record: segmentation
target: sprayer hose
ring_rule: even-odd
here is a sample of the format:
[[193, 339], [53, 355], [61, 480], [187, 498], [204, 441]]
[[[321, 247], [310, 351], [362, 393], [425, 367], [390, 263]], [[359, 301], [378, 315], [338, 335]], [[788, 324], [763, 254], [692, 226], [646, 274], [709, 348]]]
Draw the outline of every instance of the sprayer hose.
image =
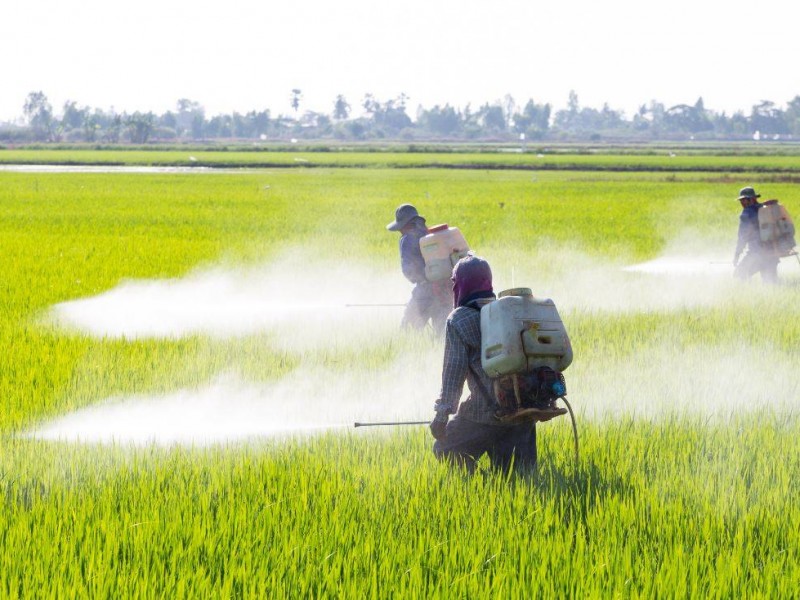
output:
[[579, 446], [578, 433], [577, 429], [576, 422], [573, 411], [570, 404], [565, 397], [561, 396], [561, 400], [563, 400], [569, 411], [571, 419], [574, 437], [575, 447], [575, 454], [576, 466], [579, 461]]

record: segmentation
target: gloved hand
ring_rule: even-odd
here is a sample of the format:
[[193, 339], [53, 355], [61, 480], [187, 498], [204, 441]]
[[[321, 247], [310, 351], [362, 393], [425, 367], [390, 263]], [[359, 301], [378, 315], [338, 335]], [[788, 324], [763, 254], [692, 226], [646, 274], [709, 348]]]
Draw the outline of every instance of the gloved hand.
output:
[[437, 440], [443, 440], [446, 436], [446, 428], [448, 421], [448, 415], [444, 413], [437, 413], [437, 414], [430, 424], [430, 430], [433, 436]]

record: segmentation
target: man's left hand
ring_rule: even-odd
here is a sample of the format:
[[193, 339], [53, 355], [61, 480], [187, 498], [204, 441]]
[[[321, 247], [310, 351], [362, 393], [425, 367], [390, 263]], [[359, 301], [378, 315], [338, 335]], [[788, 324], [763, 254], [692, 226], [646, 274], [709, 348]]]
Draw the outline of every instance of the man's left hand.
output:
[[448, 421], [448, 416], [445, 414], [437, 414], [430, 424], [430, 430], [433, 436], [437, 440], [443, 440], [446, 436], [446, 428]]

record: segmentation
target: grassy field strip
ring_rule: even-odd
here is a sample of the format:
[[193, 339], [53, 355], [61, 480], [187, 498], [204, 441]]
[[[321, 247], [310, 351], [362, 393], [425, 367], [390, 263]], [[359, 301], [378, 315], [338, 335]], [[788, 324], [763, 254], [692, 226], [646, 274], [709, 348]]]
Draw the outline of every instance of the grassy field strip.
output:
[[[683, 590], [686, 595], [760, 593], [789, 598], [798, 583], [798, 517], [790, 499], [798, 492], [796, 479], [788, 475], [799, 466], [796, 454], [787, 453], [786, 437], [798, 434], [798, 422], [764, 418], [756, 429], [749, 418], [738, 427], [698, 426], [694, 422], [596, 424], [584, 428], [584, 458], [577, 472], [570, 461], [567, 436], [550, 427], [542, 438], [543, 467], [537, 480], [508, 482], [498, 477], [463, 478], [434, 463], [424, 431], [399, 433], [389, 438], [334, 436], [276, 447], [227, 447], [188, 451], [151, 449], [134, 453], [113, 447], [100, 452], [42, 443], [19, 442], [6, 446], [5, 467], [25, 474], [5, 483], [4, 539], [19, 549], [3, 568], [3, 589], [17, 595], [68, 588], [76, 593], [131, 595], [135, 590], [174, 595], [188, 590], [207, 595], [359, 595], [412, 594], [424, 588], [430, 596], [553, 593], [663, 595]], [[31, 535], [57, 540], [53, 545], [29, 545]]]
[[621, 155], [594, 153], [579, 153], [567, 154], [549, 151], [472, 153], [342, 152], [274, 151], [211, 151], [193, 150], [181, 151], [139, 150], [20, 150], [2, 149], [0, 153], [0, 165], [39, 165], [43, 164], [89, 166], [151, 166], [252, 168], [289, 167], [404, 168], [423, 167], [550, 170], [569, 170], [691, 172], [717, 172], [800, 173], [800, 151], [796, 150], [791, 155], [697, 155], [690, 150], [684, 153], [679, 150], [663, 150], [651, 155]]
[[[800, 216], [800, 202], [791, 183], [707, 174], [540, 172], [474, 170], [340, 168], [199, 174], [0, 173], [0, 351], [0, 595], [7, 597], [520, 597], [793, 597], [800, 588], [799, 423], [797, 416], [800, 313], [796, 300], [800, 266], [782, 265], [783, 286], [737, 285], [712, 262], [732, 259], [738, 211], [736, 192], [748, 183]], [[437, 389], [440, 346], [428, 338], [392, 331], [389, 312], [362, 316], [356, 336], [325, 321], [286, 327], [189, 327], [170, 337], [98, 337], [48, 321], [51, 308], [99, 297], [130, 300], [150, 319], [143, 293], [176, 304], [217, 306], [196, 318], [219, 325], [264, 298], [287, 304], [333, 302], [376, 285], [369, 299], [396, 295], [397, 237], [384, 229], [398, 203], [414, 202], [432, 223], [447, 221], [462, 228], [471, 246], [493, 263], [498, 289], [522, 284], [556, 300], [572, 337], [576, 360], [566, 373], [569, 393], [579, 415], [581, 459], [575, 464], [569, 423], [564, 418], [539, 427], [540, 473], [508, 479], [486, 471], [469, 478], [435, 461], [426, 427], [376, 432], [339, 428], [312, 434], [264, 435], [273, 418], [294, 425], [346, 424], [354, 414], [391, 418], [428, 415]], [[60, 442], [21, 435], [43, 427], [64, 428], [79, 421], [96, 438], [125, 431], [142, 437], [143, 445]], [[677, 260], [687, 272], [623, 270], [658, 259]]]

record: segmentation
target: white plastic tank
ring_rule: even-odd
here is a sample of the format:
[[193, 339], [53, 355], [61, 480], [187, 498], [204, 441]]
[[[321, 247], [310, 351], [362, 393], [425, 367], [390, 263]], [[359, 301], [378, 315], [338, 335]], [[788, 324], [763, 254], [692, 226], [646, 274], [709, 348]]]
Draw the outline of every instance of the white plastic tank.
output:
[[793, 249], [796, 244], [795, 237], [795, 227], [785, 207], [776, 200], [768, 200], [758, 209], [758, 216], [760, 239], [763, 246], [771, 249], [775, 255], [781, 257], [791, 255]]
[[538, 367], [547, 366], [557, 371], [563, 371], [571, 364], [573, 355], [569, 337], [553, 301], [549, 299], [536, 299], [529, 288], [514, 288], [500, 293], [497, 299], [481, 308], [482, 366], [490, 377], [497, 377], [530, 371]]
[[447, 223], [428, 228], [428, 234], [420, 239], [420, 250], [425, 263], [425, 273], [427, 280], [433, 282], [451, 278], [453, 267], [459, 259], [467, 255], [469, 248], [463, 235], [457, 227], [449, 227]]

